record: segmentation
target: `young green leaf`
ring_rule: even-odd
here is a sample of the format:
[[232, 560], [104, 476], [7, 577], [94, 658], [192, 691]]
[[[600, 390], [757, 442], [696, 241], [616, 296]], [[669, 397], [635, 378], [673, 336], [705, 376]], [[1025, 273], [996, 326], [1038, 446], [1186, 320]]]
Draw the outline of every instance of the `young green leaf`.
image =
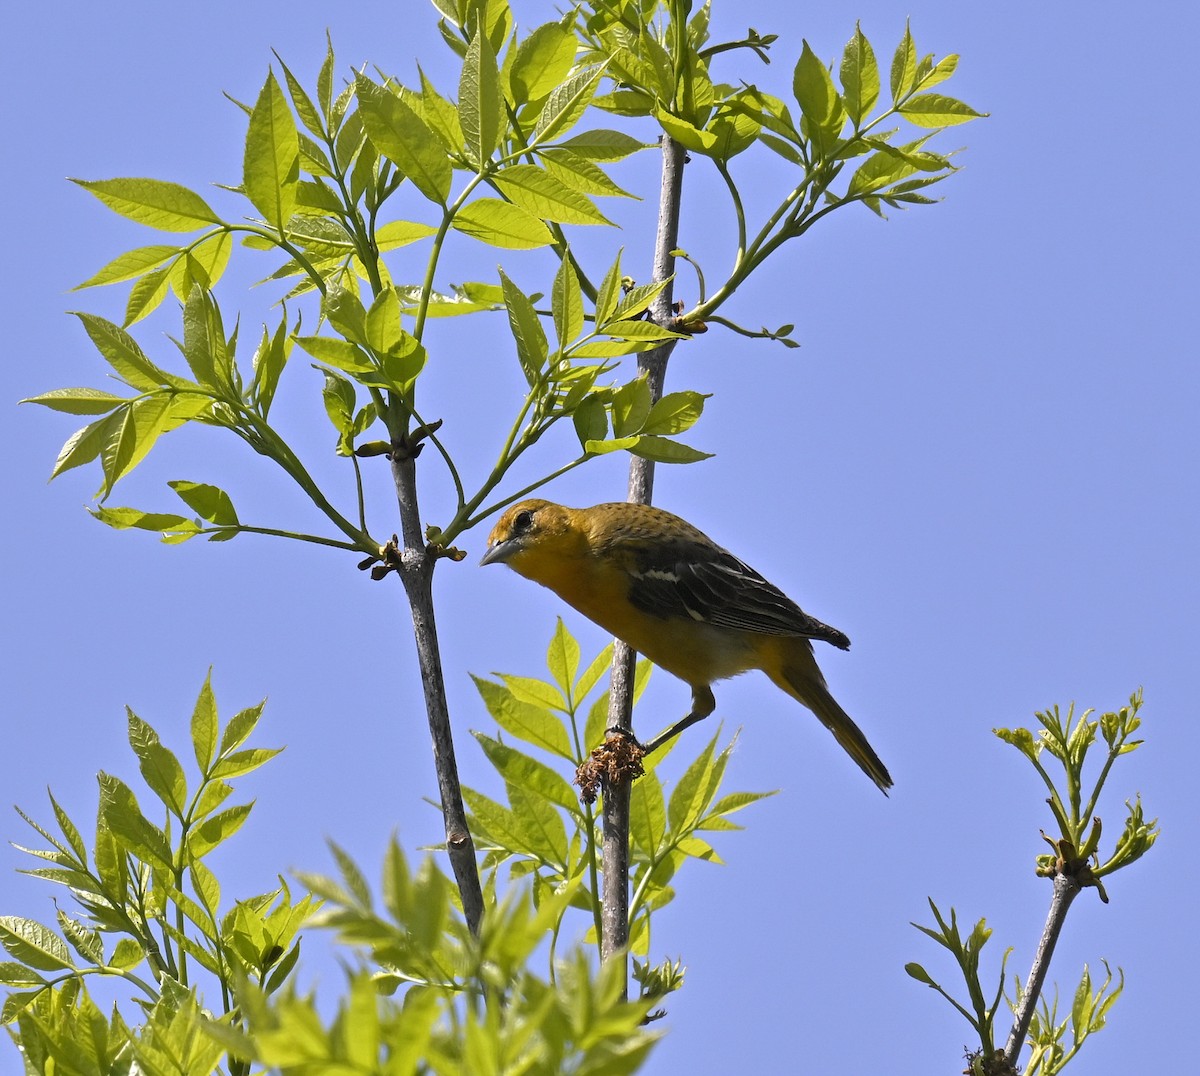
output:
[[355, 85], [363, 126], [376, 149], [394, 163], [403, 175], [410, 179], [425, 197], [444, 207], [449, 194], [452, 176], [451, 163], [426, 123], [411, 106], [389, 90], [376, 84], [360, 73], [356, 77]]
[[977, 111], [959, 100], [935, 93], [925, 93], [909, 98], [899, 110], [901, 115], [916, 126], [927, 128], [939, 128], [957, 125], [988, 115]]
[[140, 772], [151, 790], [176, 817], [182, 818], [187, 796], [186, 779], [181, 765], [173, 753], [163, 745], [156, 731], [127, 707], [128, 739], [131, 747], [138, 759]]
[[583, 330], [584, 316], [581, 286], [571, 256], [562, 259], [553, 283], [551, 296], [553, 320], [560, 347], [564, 348], [578, 337]]
[[568, 224], [612, 224], [588, 197], [536, 165], [518, 164], [503, 169], [494, 176], [495, 185], [507, 198], [539, 219]]
[[459, 89], [459, 119], [470, 158], [478, 170], [483, 171], [500, 142], [504, 113], [496, 57], [484, 32], [477, 28], [468, 46], [461, 74]]
[[572, 128], [583, 115], [592, 99], [604, 71], [603, 65], [594, 65], [577, 71], [551, 92], [540, 114], [530, 145], [539, 145], [553, 140]]
[[34, 920], [13, 916], [2, 916], [0, 920], [0, 944], [15, 958], [31, 968], [53, 972], [74, 967], [66, 945], [55, 933]]
[[545, 764], [480, 732], [474, 731], [472, 733], [493, 765], [507, 784], [518, 786], [580, 817], [582, 813], [577, 794], [563, 777]]
[[19, 401], [19, 402], [40, 404], [53, 410], [76, 415], [94, 415], [105, 414], [128, 401], [124, 398], [99, 390], [84, 387], [58, 389]]
[[898, 104], [902, 98], [911, 92], [916, 82], [917, 66], [917, 58], [916, 47], [907, 22], [904, 35], [894, 54], [890, 74], [890, 86], [893, 103]]
[[474, 676], [473, 680], [490, 714], [500, 727], [520, 739], [569, 760], [574, 759], [567, 732], [562, 723], [549, 711], [517, 699], [506, 686]]
[[495, 247], [511, 249], [533, 249], [551, 244], [553, 238], [545, 224], [534, 215], [514, 204], [496, 198], [480, 198], [465, 205], [453, 219], [452, 225], [457, 231]]
[[540, 25], [518, 44], [508, 75], [512, 102], [517, 106], [543, 98], [563, 82], [569, 74], [574, 63], [577, 44], [576, 35], [558, 22]]
[[545, 367], [548, 356], [548, 343], [539, 319], [531, 301], [511, 280], [501, 269], [500, 274], [511, 331], [516, 343], [518, 357], [528, 382], [533, 385]]
[[179, 248], [166, 245], [153, 245], [132, 250], [119, 255], [82, 283], [75, 286], [75, 290], [137, 278], [179, 254]]
[[243, 159], [243, 191], [268, 223], [282, 230], [294, 212], [296, 200], [296, 185], [299, 178], [299, 140], [291, 110], [273, 73], [269, 73], [250, 116]]
[[223, 490], [213, 485], [181, 480], [168, 481], [169, 486], [201, 518], [219, 526], [237, 526], [239, 521], [229, 495]]
[[861, 127], [863, 120], [875, 106], [880, 92], [880, 75], [874, 51], [869, 41], [856, 23], [855, 33], [845, 47], [840, 69], [840, 78], [843, 89], [843, 101], [847, 112], [856, 129]]
[[75, 179], [71, 181], [92, 193], [106, 205], [123, 216], [162, 231], [186, 233], [198, 230], [206, 225], [224, 223], [199, 195], [176, 183], [144, 178], [119, 178], [108, 180], [91, 181]]

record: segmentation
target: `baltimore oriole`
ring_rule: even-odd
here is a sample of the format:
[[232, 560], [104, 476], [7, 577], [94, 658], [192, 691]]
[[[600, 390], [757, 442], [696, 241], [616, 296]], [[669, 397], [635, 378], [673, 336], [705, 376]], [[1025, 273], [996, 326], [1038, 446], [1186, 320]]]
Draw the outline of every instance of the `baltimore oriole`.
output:
[[716, 705], [710, 684], [752, 669], [760, 669], [780, 688], [815, 713], [864, 772], [885, 792], [894, 782], [860, 729], [831, 696], [813, 655], [813, 638], [848, 650], [848, 636], [806, 614], [778, 588], [684, 520], [657, 507], [621, 502], [576, 509], [533, 498], [508, 508], [492, 530], [482, 564], [505, 563], [521, 575], [549, 588], [575, 609], [693, 688], [691, 713], [651, 746], [712, 713]]

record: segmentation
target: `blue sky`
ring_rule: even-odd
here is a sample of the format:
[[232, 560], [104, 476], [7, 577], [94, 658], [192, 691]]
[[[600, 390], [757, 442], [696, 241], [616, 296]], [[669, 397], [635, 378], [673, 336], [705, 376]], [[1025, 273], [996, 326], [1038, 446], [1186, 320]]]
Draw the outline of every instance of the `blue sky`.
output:
[[[1076, 1068], [1095, 1076], [1167, 1070], [1188, 1051], [1179, 1033], [1194, 1009], [1198, 735], [1195, 731], [1198, 350], [1184, 317], [1195, 304], [1198, 234], [1185, 186], [1198, 161], [1186, 128], [1193, 78], [1179, 58], [1200, 29], [1194, 10], [1108, 3], [986, 7], [920, 0], [906, 8], [876, 0], [811, 7], [752, 0], [717, 4], [715, 37], [777, 32], [776, 62], [717, 69], [785, 95], [802, 37], [832, 60], [859, 20], [884, 59], [910, 19], [920, 51], [963, 56], [949, 91], [992, 116], [939, 137], [942, 148], [968, 146], [940, 204], [878, 219], [860, 207], [839, 211], [775, 259], [726, 312], [753, 325], [795, 322], [800, 351], [712, 332], [675, 352], [668, 384], [714, 394], [690, 442], [717, 455], [701, 466], [658, 470], [656, 501], [692, 520], [855, 641], [851, 652], [820, 654], [832, 691], [862, 726], [897, 780], [885, 801], [812, 719], [757, 675], [719, 686], [717, 717], [688, 734], [695, 748], [719, 720], [743, 731], [727, 775], [729, 789], [782, 789], [717, 842], [726, 866], [690, 866], [655, 930], [655, 958], [681, 956], [690, 971], [648, 1072], [797, 1071], [828, 1073], [954, 1071], [969, 1029], [902, 967], [915, 959], [947, 983], [951, 970], [907, 922], [927, 920], [926, 896], [994, 927], [990, 958], [1014, 946], [1010, 969], [1025, 977], [1050, 894], [1031, 866], [1049, 817], [1033, 770], [990, 734], [1054, 703], [1114, 709], [1143, 684], [1146, 745], [1118, 766], [1101, 816], [1116, 829], [1123, 799], [1139, 792], [1164, 834], [1148, 858], [1111, 880], [1107, 907], [1086, 892], [1075, 905], [1051, 973], [1070, 996], [1082, 964], [1123, 966], [1127, 991]], [[124, 291], [68, 292], [115, 254], [156, 239], [107, 211], [64, 177], [158, 176], [198, 188], [239, 179], [243, 117], [220, 93], [253, 100], [276, 49], [305, 82], [314, 82], [328, 25], [344, 71], [365, 61], [412, 80], [417, 57], [448, 93], [455, 87], [426, 3], [245, 5], [219, 0], [196, 10], [146, 4], [28, 6], [10, 16], [4, 51], [10, 165], [0, 174], [10, 250], [0, 291], [7, 350], [3, 556], [5, 750], [0, 756], [0, 799], [46, 817], [46, 784], [78, 820], [93, 817], [97, 769], [136, 776], [124, 739], [126, 703], [186, 752], [187, 715], [209, 664], [224, 715], [269, 696], [259, 740], [288, 750], [245, 786], [258, 805], [223, 866], [227, 892], [263, 892], [281, 871], [328, 869], [325, 837], [337, 839], [371, 874], [392, 831], [412, 850], [439, 839], [440, 819], [421, 799], [435, 791], [406, 612], [398, 586], [372, 584], [341, 554], [261, 539], [166, 548], [147, 535], [108, 531], [84, 513], [98, 476], [77, 470], [48, 486], [44, 480], [73, 420], [14, 402], [51, 387], [101, 383], [102, 365], [66, 308], [120, 317]], [[498, 670], [537, 676], [559, 604], [506, 571], [476, 569], [476, 557], [440, 568], [437, 586], [447, 675], [464, 781], [489, 787], [488, 767], [466, 730], [491, 727], [466, 674]], [[440, 327], [426, 397], [457, 451], [479, 468], [490, 456], [519, 378], [501, 320]], [[206, 479], [230, 490], [244, 517], [312, 525], [303, 505], [239, 446], [190, 430], [172, 437], [112, 500], [172, 511], [167, 478]], [[688, 167], [681, 244], [717, 276], [729, 234], [720, 193], [698, 160]], [[296, 361], [282, 419], [331, 483], [344, 483], [311, 370]], [[587, 238], [602, 252], [625, 246], [627, 272], [647, 275], [651, 206], [608, 205], [624, 231]], [[625, 461], [612, 458], [573, 474], [547, 492], [572, 505], [623, 497]], [[0, 849], [0, 912], [54, 919], [48, 890], [11, 872], [26, 861]], [[653, 730], [684, 712], [687, 688], [658, 673], [640, 712]], [[238, 290], [257, 263], [219, 294], [248, 328], [272, 317], [268, 295]], [[461, 242], [447, 281], [494, 273], [496, 253]], [[741, 167], [746, 200], [763, 208], [784, 177], [779, 168]], [[340, 971], [314, 947], [303, 976], [326, 995], [340, 986]], [[658, 186], [649, 154], [617, 175], [651, 196]], [[166, 361], [170, 317], [143, 327], [142, 344]], [[433, 470], [423, 500], [430, 523], [449, 501]], [[530, 1], [516, 9], [525, 27], [553, 18], [552, 7]], [[539, 290], [534, 262], [502, 259], [528, 290]], [[593, 653], [605, 639], [572, 613], [566, 621]], [[389, 494], [381, 474], [371, 479], [382, 520]], [[15, 813], [0, 836], [28, 840]], [[571, 446], [547, 445], [549, 470]]]

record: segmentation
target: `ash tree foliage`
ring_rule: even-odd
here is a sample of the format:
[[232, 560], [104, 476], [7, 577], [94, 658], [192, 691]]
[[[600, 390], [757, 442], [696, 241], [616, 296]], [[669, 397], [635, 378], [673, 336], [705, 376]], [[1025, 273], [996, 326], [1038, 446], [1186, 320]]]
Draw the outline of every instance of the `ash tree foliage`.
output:
[[[475, 681], [497, 733], [476, 735], [479, 753], [504, 785], [503, 803], [461, 783], [444, 690], [431, 578], [439, 562], [463, 558], [453, 543], [500, 508], [598, 456], [620, 451], [650, 463], [696, 463], [708, 454], [690, 443], [706, 397], [694, 390], [658, 391], [645, 363], [710, 330], [796, 346], [792, 326], [749, 328], [728, 317], [725, 304], [772, 255], [834, 211], [859, 203], [875, 214], [934, 202], [929, 190], [956, 170], [938, 134], [982, 115], [942, 90], [959, 60], [921, 55], [907, 27], [884, 77], [873, 45], [858, 26], [833, 64], [802, 44], [786, 100], [755, 87], [754, 70], [775, 56], [776, 37], [749, 30], [741, 40], [712, 41], [708, 8], [685, 0], [590, 0], [529, 31], [516, 26], [506, 0], [433, 0], [459, 78], [447, 85], [339, 64], [331, 42], [315, 80], [278, 59], [245, 113], [242, 182], [209, 195], [150, 177], [75, 181], [104, 205], [156, 235], [97, 270], [79, 287], [124, 286], [127, 295], [122, 325], [85, 311], [75, 314], [116, 389], [54, 388], [27, 401], [88, 421], [65, 442], [51, 473], [95, 466], [100, 480], [92, 514], [108, 527], [156, 532], [168, 543], [259, 534], [345, 550], [375, 580], [399, 579], [411, 612], [446, 834], [445, 855], [413, 859], [393, 841], [375, 884], [335, 845], [336, 878], [306, 873], [256, 897], [227, 894], [207, 858], [241, 830], [252, 804], [227, 805], [240, 778], [273, 759], [275, 749], [249, 746], [262, 706], [221, 719], [207, 678], [190, 716], [192, 763], [132, 711], [126, 719], [144, 790], [101, 772], [96, 826], [90, 840], [51, 796], [52, 826], [21, 814], [38, 836], [31, 875], [70, 892], [53, 925], [2, 917], [4, 1021], [28, 1073], [616, 1073], [636, 1071], [661, 1035], [661, 1000], [683, 984], [680, 962], [652, 962], [652, 925], [689, 860], [720, 862], [712, 839], [764, 793], [722, 791], [731, 744], [688, 740], [693, 755], [669, 788], [653, 755], [630, 792], [628, 908], [618, 945], [633, 957], [631, 998], [625, 958], [605, 960], [600, 812], [569, 780], [605, 735], [608, 651], [587, 662], [561, 622], [552, 634], [545, 679], [516, 674]], [[632, 194], [619, 183], [621, 161], [651, 150], [666, 159], [681, 148], [724, 189], [734, 243], [720, 265], [703, 265], [680, 244], [646, 281], [630, 278], [612, 228]], [[112, 504], [114, 489], [172, 431], [190, 423], [233, 435], [311, 502], [313, 522], [303, 531], [235, 503], [215, 473], [171, 480], [168, 501], [150, 508]], [[423, 410], [422, 375], [448, 358], [438, 320], [458, 316], [503, 323], [520, 397], [490, 461], [462, 457], [460, 416]], [[333, 930], [350, 955], [344, 994], [322, 1010], [297, 984], [302, 928]], [[1094, 845], [1070, 790], [1056, 812], [1065, 822], [1053, 871], [1078, 878]], [[303, 444], [284, 432], [272, 409], [284, 377], [293, 381], [326, 431]], [[266, 313], [234, 312], [221, 280], [232, 259], [259, 267]], [[748, 201], [738, 184], [767, 154], [782, 159], [790, 177], [777, 192]], [[449, 284], [462, 244], [480, 244], [504, 265], [488, 278]], [[1032, 1016], [1035, 1059], [1045, 1073], [1062, 1036], [1054, 1007]], [[167, 303], [183, 321], [166, 346], [139, 343], [138, 323]], [[1116, 994], [1087, 984], [1073, 1027], [1097, 1028]], [[978, 955], [980, 927], [966, 943], [936, 909], [943, 944], [964, 960]], [[340, 486], [322, 485], [308, 460], [331, 450], [345, 465]], [[387, 467], [396, 501], [370, 502], [364, 469]], [[432, 488], [451, 508], [432, 524], [422, 520], [418, 493]], [[1011, 736], [1039, 767], [1040, 745]], [[1152, 822], [1125, 843], [1150, 846]], [[991, 1032], [987, 1006], [967, 1018]], [[642, 662], [632, 682], [636, 697], [650, 671]], [[574, 438], [545, 438], [560, 423]]]

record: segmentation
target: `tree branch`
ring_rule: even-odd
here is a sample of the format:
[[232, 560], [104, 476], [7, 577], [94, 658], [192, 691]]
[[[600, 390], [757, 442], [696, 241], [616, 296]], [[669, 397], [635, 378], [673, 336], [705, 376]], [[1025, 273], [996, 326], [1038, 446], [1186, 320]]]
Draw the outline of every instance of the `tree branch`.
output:
[[462, 901], [465, 919], [472, 933], [478, 936], [483, 913], [483, 901], [473, 841], [466, 820], [448, 711], [432, 595], [432, 577], [437, 557], [427, 549], [424, 541], [417, 498], [415, 457], [397, 452], [393, 456], [391, 467], [399, 504], [403, 545], [396, 567], [403, 583], [410, 606], [445, 827], [447, 849]]
[[1062, 930], [1069, 907], [1082, 888], [1071, 874], [1061, 871], [1054, 878], [1053, 896], [1047, 919], [1020, 1002], [1015, 1012], [1015, 1020], [1005, 1047], [1004, 1060], [1015, 1068], [1042, 990], [1055, 947]]
[[[628, 941], [629, 877], [629, 820], [630, 782], [626, 780], [613, 784], [605, 783], [603, 802], [603, 934], [601, 940], [601, 956], [605, 961], [625, 952]], [[664, 134], [661, 139], [663, 160], [658, 225], [651, 282], [668, 281], [674, 272], [675, 259], [670, 253], [678, 247], [678, 230], [685, 150]], [[608, 728], [631, 732], [632, 694], [636, 654], [624, 643], [617, 640], [612, 664]], [[667, 362], [676, 341], [671, 340], [639, 356], [639, 368], [649, 382], [652, 403], [662, 397]], [[627, 501], [645, 504], [652, 503], [654, 462], [635, 456], [630, 461]], [[669, 281], [650, 309], [652, 318], [659, 325], [668, 326], [672, 320], [673, 288]]]

